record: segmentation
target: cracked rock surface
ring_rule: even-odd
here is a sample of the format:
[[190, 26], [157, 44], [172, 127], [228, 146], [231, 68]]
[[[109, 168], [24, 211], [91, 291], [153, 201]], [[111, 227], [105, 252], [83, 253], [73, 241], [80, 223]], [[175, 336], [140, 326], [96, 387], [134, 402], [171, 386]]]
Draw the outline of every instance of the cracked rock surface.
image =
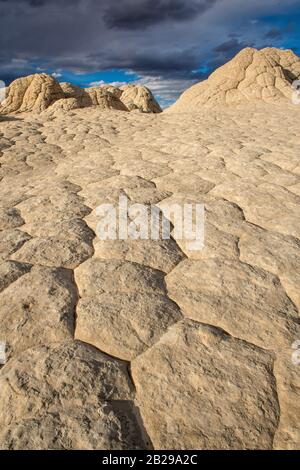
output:
[[[187, 114], [183, 120], [180, 113], [145, 114], [88, 108], [68, 110], [58, 106], [54, 115], [29, 113], [0, 117], [0, 341], [6, 341], [7, 362], [0, 369], [0, 449], [296, 449], [300, 447], [300, 366], [292, 361], [293, 343], [300, 339], [299, 305], [300, 261], [300, 151], [299, 126], [300, 108], [286, 102], [280, 104], [253, 102], [246, 105]], [[167, 203], [203, 203], [205, 207], [205, 245], [202, 251], [191, 251], [183, 240], [117, 240], [101, 241], [96, 237], [97, 207], [103, 203], [118, 204], [120, 195], [126, 195], [132, 203], [154, 204], [162, 208]], [[170, 217], [175, 230], [177, 222]]]

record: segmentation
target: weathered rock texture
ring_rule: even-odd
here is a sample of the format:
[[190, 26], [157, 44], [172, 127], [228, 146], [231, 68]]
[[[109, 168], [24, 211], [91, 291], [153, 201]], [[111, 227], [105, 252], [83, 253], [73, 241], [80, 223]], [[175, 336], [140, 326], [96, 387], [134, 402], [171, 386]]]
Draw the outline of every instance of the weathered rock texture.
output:
[[143, 86], [129, 84], [122, 87], [122, 95], [119, 97], [124, 104], [129, 110], [138, 110], [144, 112], [148, 112], [159, 113], [162, 111], [160, 107], [153, 96], [151, 92], [147, 87]]
[[93, 87], [85, 89], [85, 93], [87, 93], [91, 100], [91, 105], [99, 106], [103, 109], [113, 109], [125, 111], [128, 111], [127, 107], [123, 104], [121, 100], [114, 94], [109, 92], [107, 89], [99, 87]]
[[272, 437], [278, 425], [279, 413], [275, 380], [273, 374], [273, 362], [272, 355], [240, 340], [229, 336], [222, 331], [190, 320], [186, 320], [169, 329], [168, 333], [153, 347], [133, 361], [132, 368], [133, 379], [137, 388], [137, 402], [142, 410], [145, 425], [155, 448], [164, 449], [234, 449], [238, 448], [265, 449], [272, 449]]
[[43, 111], [56, 101], [60, 99], [64, 98], [64, 93], [57, 81], [52, 77], [46, 74], [36, 74], [17, 79], [8, 87], [6, 99], [0, 104], [0, 114], [9, 114], [9, 113], [34, 111], [39, 112]]
[[70, 83], [63, 83], [59, 84], [53, 77], [46, 74], [36, 74], [15, 80], [6, 90], [6, 98], [0, 105], [0, 114], [4, 115], [12, 113], [20, 113], [32, 111], [39, 113], [48, 109], [52, 114], [58, 111], [69, 111], [74, 109], [95, 106], [99, 107], [104, 110], [111, 109], [125, 111], [137, 110], [148, 113], [157, 113], [161, 112], [161, 108], [153, 96], [150, 90], [143, 86], [137, 85], [128, 85], [121, 89], [111, 85], [105, 85], [83, 89]]
[[292, 83], [300, 78], [300, 59], [290, 50], [283, 50], [272, 48], [266, 48], [261, 50], [257, 50], [253, 48], [246, 48], [239, 53], [229, 62], [212, 73], [208, 79], [193, 86], [182, 94], [182, 95], [175, 104], [171, 106], [170, 111], [179, 112], [199, 111], [202, 107], [207, 108], [216, 107], [220, 105], [234, 105], [246, 102], [260, 100], [268, 102], [276, 102], [282, 99], [287, 99], [291, 100], [292, 92]]
[[3, 398], [0, 403], [0, 414], [5, 416], [0, 433], [0, 441], [6, 449], [86, 449], [133, 450], [147, 447], [147, 442], [143, 437], [133, 402], [133, 391], [125, 364], [112, 360], [91, 347], [78, 342], [71, 341], [63, 343], [31, 349], [8, 364], [1, 375], [0, 381], [1, 393]]
[[[300, 152], [299, 127], [300, 107], [281, 101], [276, 104], [258, 101], [188, 114], [174, 113], [160, 115], [111, 111], [98, 106], [73, 110], [1, 116], [0, 129], [0, 340], [6, 342], [7, 363], [0, 368], [0, 449], [7, 449], [220, 449], [300, 449], [300, 371], [295, 346], [300, 339], [299, 307], [300, 255]], [[174, 238], [164, 240], [160, 232], [156, 240], [99, 240], [95, 233], [99, 219], [96, 208], [103, 203], [118, 205], [120, 196], [126, 195], [133, 203], [154, 204], [166, 211], [167, 204], [201, 203], [205, 204], [205, 241], [203, 250], [193, 251], [185, 241], [175, 238], [178, 220], [170, 214]], [[54, 105], [81, 98], [81, 91], [68, 85], [61, 85], [65, 98]], [[114, 90], [103, 91], [119, 99]]]

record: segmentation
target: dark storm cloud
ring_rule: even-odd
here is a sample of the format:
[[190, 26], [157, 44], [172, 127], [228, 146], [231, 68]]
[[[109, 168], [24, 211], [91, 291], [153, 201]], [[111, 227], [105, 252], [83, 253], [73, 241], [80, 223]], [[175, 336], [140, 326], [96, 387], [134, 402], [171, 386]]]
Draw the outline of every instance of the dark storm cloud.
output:
[[227, 41], [217, 46], [212, 50], [215, 52], [221, 54], [225, 56], [232, 56], [236, 54], [238, 52], [244, 47], [246, 47], [246, 45], [238, 40], [237, 38], [232, 38]]
[[60, 4], [62, 5], [67, 4], [78, 3], [78, 0], [0, 0], [0, 3], [6, 3], [13, 4], [11, 3], [22, 4], [27, 4], [32, 7], [41, 7], [46, 5], [55, 4]]
[[[14, 64], [9, 65], [9, 58], [26, 59], [30, 62], [42, 62], [50, 68], [60, 68], [83, 72], [121, 68], [152, 74], [174, 75], [188, 77], [193, 69], [199, 65], [199, 48], [195, 46], [186, 47], [189, 41], [175, 37], [172, 30], [174, 24], [189, 24], [220, 0], [113, 0], [107, 1], [89, 0], [0, 0], [0, 38], [2, 46], [0, 53], [3, 62], [7, 61], [6, 69], [1, 67], [1, 76], [20, 75]], [[138, 22], [143, 29], [146, 25], [151, 29], [164, 21], [164, 28], [148, 35], [136, 31]], [[24, 69], [24, 73], [29, 73], [30, 63]], [[131, 31], [124, 30], [130, 27], [130, 21], [132, 26]], [[113, 28], [106, 27], [108, 22]]]
[[[281, 3], [274, 0], [253, 0], [249, 2], [240, 0], [0, 0], [0, 78], [9, 81], [20, 76], [45, 70], [90, 73], [112, 69], [124, 69], [151, 80], [154, 86], [158, 89], [164, 80], [165, 85], [180, 91], [181, 86], [187, 87], [189, 82], [206, 77], [215, 67], [224, 63], [245, 46], [253, 45], [258, 48], [268, 42], [278, 44], [281, 39], [275, 30], [275, 24], [269, 21], [267, 28], [262, 18], [267, 15], [276, 15], [285, 14], [300, 3], [300, 0], [287, 0]], [[294, 31], [284, 32], [284, 38], [288, 34], [297, 34], [297, 27]]]
[[132, 0], [121, 0], [118, 2], [112, 2], [104, 14], [104, 20], [107, 26], [111, 28], [128, 29], [142, 29], [160, 23], [167, 21], [172, 21], [183, 22], [194, 18], [202, 14], [214, 5], [218, 0]]
[[104, 69], [112, 69], [123, 68], [125, 69], [134, 70], [139, 73], [156, 74], [170, 75], [178, 77], [188, 77], [193, 69], [197, 68], [199, 64], [199, 53], [198, 48], [183, 49], [177, 50], [166, 50], [151, 48], [149, 50], [137, 51], [133, 54], [124, 55], [120, 55], [119, 51], [109, 51], [89, 56], [86, 60], [95, 68], [101, 64]]
[[246, 47], [252, 47], [254, 43], [250, 42], [244, 42], [239, 39], [234, 35], [230, 34], [229, 37], [231, 38], [226, 41], [213, 48], [214, 55], [212, 60], [208, 61], [208, 66], [210, 69], [214, 69], [222, 65], [234, 57], [241, 50]]

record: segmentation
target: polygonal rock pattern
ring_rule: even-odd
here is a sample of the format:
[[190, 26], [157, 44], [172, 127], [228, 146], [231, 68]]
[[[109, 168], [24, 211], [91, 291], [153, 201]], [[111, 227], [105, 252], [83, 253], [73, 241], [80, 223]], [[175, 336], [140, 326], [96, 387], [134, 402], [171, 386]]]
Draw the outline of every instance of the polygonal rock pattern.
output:
[[179, 99], [170, 109], [171, 112], [180, 112], [199, 111], [203, 107], [210, 108], [222, 105], [232, 105], [259, 100], [263, 100], [268, 102], [272, 102], [292, 97], [292, 82], [300, 78], [300, 59], [290, 50], [283, 50], [272, 48], [267, 48], [260, 50], [248, 47], [239, 52], [233, 59], [212, 73], [208, 79], [193, 86], [183, 93]]
[[147, 447], [147, 443], [139, 426], [132, 401], [133, 391], [125, 364], [108, 358], [89, 346], [72, 341], [28, 350], [5, 366], [1, 372], [0, 383], [0, 425], [0, 449], [55, 449], [59, 450], [72, 449], [118, 449], [129, 450]]
[[41, 345], [64, 340], [72, 337], [74, 333], [74, 314], [77, 298], [77, 294], [72, 281], [71, 273], [67, 270], [56, 268], [50, 268], [35, 266], [31, 270], [9, 285], [0, 295], [0, 308], [1, 340], [6, 341], [8, 355], [17, 354], [29, 348]]
[[208, 259], [196, 261], [185, 260], [167, 276], [166, 280], [169, 296], [179, 305], [186, 316], [200, 322], [212, 324], [222, 328], [234, 336], [239, 337], [267, 349], [281, 350], [282, 345], [290, 344], [295, 340], [298, 329], [294, 320], [298, 315], [297, 309], [285, 292], [278, 278], [267, 272], [239, 262], [235, 260], [217, 259]]
[[11, 259], [22, 262], [47, 266], [60, 266], [64, 268], [73, 269], [92, 255], [94, 251], [92, 244], [93, 234], [89, 228], [83, 223], [80, 232], [75, 232], [76, 226], [70, 222], [58, 224], [53, 227], [56, 231], [56, 234], [48, 237], [36, 237], [30, 240], [26, 243], [15, 253], [11, 254]]
[[270, 353], [238, 339], [229, 336], [221, 330], [195, 322], [185, 320], [172, 327], [160, 340], [157, 344], [133, 361], [132, 366], [132, 374], [137, 390], [136, 401], [150, 437], [156, 449], [270, 449], [278, 423], [280, 410], [277, 399], [276, 382], [273, 373], [273, 359]]
[[284, 188], [279, 185], [267, 183], [262, 183], [257, 186], [251, 182], [242, 181], [228, 183], [227, 182], [217, 186], [211, 191], [211, 195], [224, 198], [238, 205], [243, 209], [246, 219], [254, 224], [272, 231], [278, 232], [287, 235], [291, 235], [300, 238], [300, 216], [299, 211], [300, 197]]
[[300, 241], [296, 238], [282, 235], [278, 233], [270, 232], [251, 225], [243, 233], [239, 241], [240, 259], [244, 262], [252, 265], [257, 266], [278, 276], [288, 295], [297, 306], [299, 310], [300, 307], [300, 294], [299, 290], [300, 280]]
[[178, 307], [166, 296], [164, 281], [164, 277], [162, 272], [135, 263], [114, 260], [104, 261], [96, 257], [84, 263], [75, 270], [75, 278], [81, 298], [77, 308], [77, 318], [75, 335], [77, 339], [92, 344], [108, 354], [126, 360], [130, 360], [135, 357], [157, 341], [170, 325], [180, 320], [182, 316]]
[[17, 205], [25, 223], [21, 230], [27, 230], [32, 236], [51, 236], [63, 232], [68, 234], [72, 233], [77, 235], [78, 231], [86, 231], [86, 225], [83, 221], [78, 219], [82, 218], [90, 212], [89, 208], [84, 204], [82, 199], [76, 193], [81, 189], [73, 185], [57, 184], [45, 186], [36, 184], [36, 190], [28, 197]]

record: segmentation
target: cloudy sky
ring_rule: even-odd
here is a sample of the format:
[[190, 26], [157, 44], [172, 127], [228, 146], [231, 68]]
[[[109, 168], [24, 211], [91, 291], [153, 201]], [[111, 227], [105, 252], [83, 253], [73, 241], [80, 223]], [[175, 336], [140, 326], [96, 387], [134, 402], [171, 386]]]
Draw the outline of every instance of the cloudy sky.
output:
[[60, 81], [70, 81], [81, 86], [89, 86], [104, 83], [140, 82], [150, 87], [163, 106], [170, 104], [185, 89], [195, 82], [204, 79], [217, 67], [231, 58], [245, 46], [261, 47], [270, 46], [289, 48], [300, 54], [300, 35], [298, 26], [300, 18], [300, 0], [96, 0], [0, 0], [0, 79], [8, 83], [19, 76], [44, 72], [52, 74]]

